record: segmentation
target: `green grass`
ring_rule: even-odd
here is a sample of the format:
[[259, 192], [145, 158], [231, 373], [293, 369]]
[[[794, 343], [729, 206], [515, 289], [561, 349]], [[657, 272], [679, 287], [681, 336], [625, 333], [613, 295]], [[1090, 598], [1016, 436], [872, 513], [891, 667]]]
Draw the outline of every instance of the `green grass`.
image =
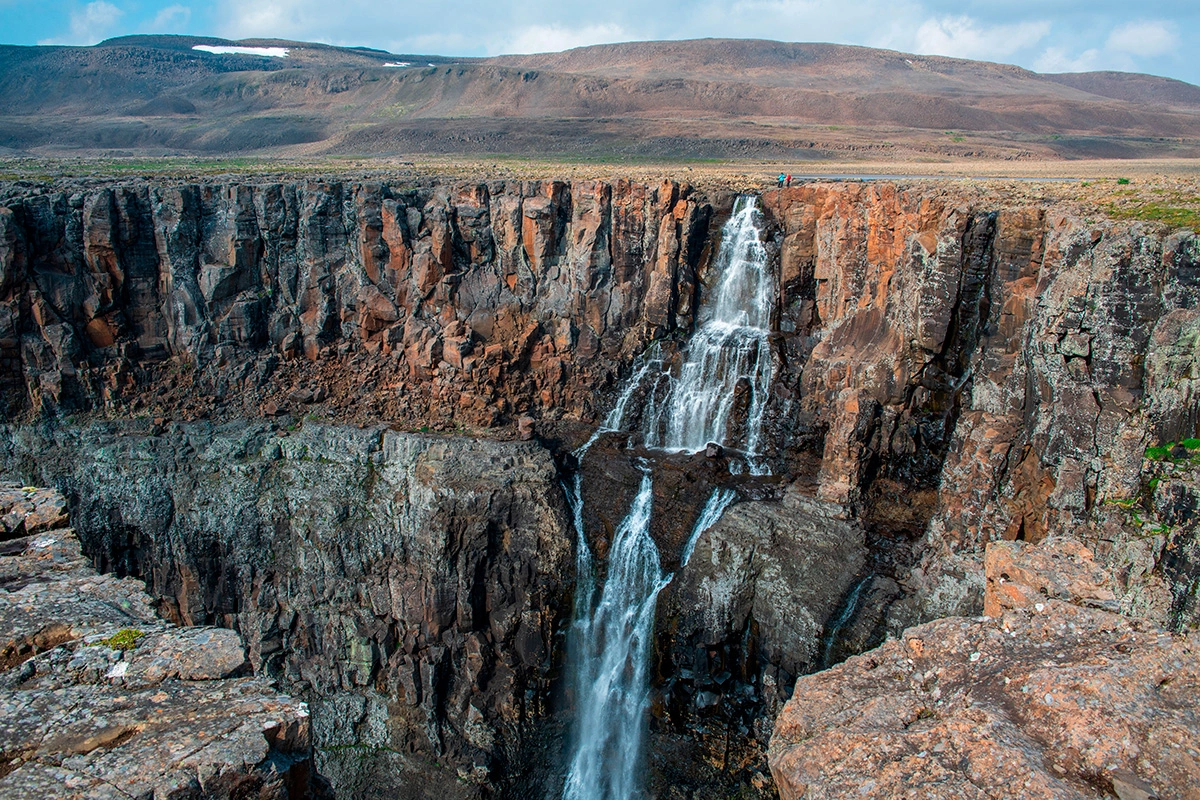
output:
[[1170, 459], [1170, 451], [1174, 443], [1168, 443], [1167, 445], [1147, 447], [1144, 454], [1147, 459], [1158, 461], [1164, 461]]
[[1109, 204], [1105, 210], [1113, 219], [1134, 220], [1162, 223], [1173, 228], [1185, 228], [1200, 233], [1200, 209], [1153, 202], [1145, 202], [1126, 205]]

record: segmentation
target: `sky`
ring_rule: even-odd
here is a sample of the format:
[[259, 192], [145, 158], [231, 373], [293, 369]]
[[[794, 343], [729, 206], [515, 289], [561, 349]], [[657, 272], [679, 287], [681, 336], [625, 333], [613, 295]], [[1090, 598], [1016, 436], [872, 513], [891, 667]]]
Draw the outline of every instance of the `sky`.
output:
[[1108, 70], [1146, 72], [1200, 84], [1200, 60], [1192, 54], [1200, 28], [1200, 0], [839, 0], [594, 0], [590, 2], [525, 0], [212, 0], [0, 0], [0, 44], [93, 44], [109, 37], [139, 33], [178, 33], [235, 39], [265, 37], [374, 47], [398, 53], [472, 56], [553, 51], [584, 45], [625, 41], [714, 37], [757, 38], [799, 42], [832, 42], [1017, 64], [1041, 72]]

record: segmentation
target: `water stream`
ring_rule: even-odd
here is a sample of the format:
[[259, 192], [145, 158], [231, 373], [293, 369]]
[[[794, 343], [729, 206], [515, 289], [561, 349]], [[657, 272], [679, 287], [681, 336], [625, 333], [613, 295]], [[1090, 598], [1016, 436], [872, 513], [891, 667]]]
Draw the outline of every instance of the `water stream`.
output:
[[[571, 508], [577, 540], [576, 616], [567, 642], [574, 664], [571, 686], [577, 712], [574, 749], [563, 794], [564, 800], [633, 800], [640, 795], [641, 749], [650, 697], [648, 670], [657, 597], [673, 576], [663, 574], [659, 551], [650, 534], [653, 481], [651, 464], [639, 459], [642, 481], [629, 511], [613, 536], [604, 586], [598, 587], [594, 558], [586, 535], [581, 470], [564, 486]], [[632, 399], [641, 387], [647, 390], [641, 413], [641, 432], [647, 448], [676, 452], [697, 452], [712, 442], [743, 449], [752, 474], [766, 472], [757, 455], [760, 430], [773, 371], [768, 336], [776, 294], [762, 238], [756, 197], [740, 197], [724, 229], [716, 264], [718, 281], [709, 303], [700, 310], [699, 326], [688, 343], [678, 377], [672, 375], [655, 343], [635, 362], [634, 369], [606, 420], [574, 456], [580, 464], [600, 435], [624, 430]], [[709, 498], [682, 553], [681, 564], [686, 565], [699, 538], [736, 498], [733, 490], [717, 488]], [[728, 426], [739, 391], [748, 391], [743, 441], [728, 442]]]
[[[646, 446], [673, 452], [698, 452], [711, 442], [731, 446], [742, 444], [753, 472], [762, 471], [757, 462], [759, 433], [773, 372], [769, 340], [771, 318], [775, 303], [775, 285], [761, 237], [761, 215], [755, 197], [740, 197], [728, 222], [724, 226], [716, 265], [718, 280], [710, 302], [700, 310], [699, 326], [687, 345], [685, 360], [677, 378], [664, 371], [654, 388], [643, 423]], [[727, 442], [727, 427], [741, 384], [749, 391], [744, 443]]]
[[565, 800], [623, 800], [634, 797], [638, 784], [641, 745], [649, 696], [646, 678], [657, 595], [671, 578], [663, 575], [658, 550], [648, 531], [652, 506], [652, 479], [649, 467], [643, 463], [641, 486], [629, 513], [616, 532], [610, 553], [608, 575], [593, 614], [577, 623], [576, 645], [582, 647], [575, 688], [578, 693], [578, 745], [570, 767], [564, 794]]

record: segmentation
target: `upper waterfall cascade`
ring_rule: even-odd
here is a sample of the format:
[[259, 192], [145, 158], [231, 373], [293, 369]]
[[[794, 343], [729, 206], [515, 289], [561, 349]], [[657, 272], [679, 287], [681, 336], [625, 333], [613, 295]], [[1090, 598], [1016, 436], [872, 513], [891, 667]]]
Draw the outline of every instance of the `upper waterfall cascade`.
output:
[[[622, 430], [632, 395], [644, 386], [647, 398], [641, 416], [645, 446], [670, 452], [698, 452], [712, 442], [745, 450], [752, 472], [763, 472], [758, 457], [760, 432], [773, 371], [769, 337], [776, 296], [774, 279], [761, 237], [761, 214], [756, 197], [741, 196], [722, 231], [722, 239], [715, 266], [717, 280], [709, 302], [701, 308], [697, 328], [686, 347], [684, 360], [676, 376], [667, 366], [656, 343], [640, 359], [599, 433]], [[731, 441], [729, 425], [738, 398], [739, 384], [748, 391], [744, 432], [738, 441]]]

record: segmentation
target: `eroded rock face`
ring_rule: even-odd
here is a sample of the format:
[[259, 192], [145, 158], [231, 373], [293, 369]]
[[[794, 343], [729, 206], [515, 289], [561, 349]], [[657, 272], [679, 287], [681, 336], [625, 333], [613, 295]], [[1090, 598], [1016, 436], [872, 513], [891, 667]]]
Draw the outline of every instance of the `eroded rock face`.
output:
[[824, 672], [802, 678], [776, 724], [769, 757], [781, 798], [895, 797], [914, 792], [923, 797], [1126, 797], [1195, 798], [1200, 781], [1200, 756], [1194, 736], [1200, 722], [1200, 655], [1192, 638], [1172, 635], [1152, 625], [1094, 607], [1113, 602], [1108, 578], [1076, 540], [1052, 538], [1035, 547], [999, 543], [989, 548], [987, 605], [997, 616], [973, 619], [949, 618], [908, 629], [900, 638]]
[[[770, 735], [770, 723], [786, 698], [796, 677], [820, 666], [822, 630], [865, 562], [864, 534], [860, 526], [839, 518], [840, 506], [792, 496], [787, 503], [752, 501], [732, 505], [714, 526], [700, 536], [691, 557], [660, 595], [656, 628], [658, 653], [657, 676], [663, 686], [650, 741], [651, 785], [662, 793], [672, 786], [703, 786], [729, 793], [766, 789], [761, 761]], [[683, 756], [698, 749], [701, 758]]]
[[308, 711], [303, 703], [278, 693], [269, 679], [245, 676], [246, 653], [238, 633], [225, 629], [176, 627], [155, 614], [140, 580], [97, 574], [84, 556], [73, 530], [57, 529], [5, 542], [0, 560], [0, 630], [4, 630], [0, 678], [0, 793], [7, 797], [117, 798], [134, 796], [291, 798], [322, 795], [324, 789], [314, 776]]
[[[530, 753], [550, 721], [552, 684], [561, 655], [554, 642], [570, 610], [572, 533], [550, 454], [535, 443], [500, 443], [309, 423], [291, 431], [262, 424], [169, 426], [161, 431], [130, 424], [64, 429], [47, 435], [28, 428], [4, 432], [9, 463], [27, 463], [69, 492], [85, 549], [105, 570], [146, 579], [168, 617], [189, 624], [218, 623], [236, 629], [246, 641], [249, 665], [311, 699], [318, 767], [339, 792], [416, 797], [417, 786], [442, 787], [447, 796], [476, 796], [484, 786], [540, 777], [553, 766], [542, 752]], [[187, 668], [163, 658], [152, 667], [167, 673]]]
[[322, 394], [341, 415], [377, 415], [446, 427], [511, 425], [524, 412], [593, 418], [598, 390], [613, 386], [619, 369], [651, 339], [689, 326], [713, 210], [708, 200], [677, 184], [510, 182], [420, 188], [334, 181], [306, 183], [113, 187], [87, 193], [19, 196], [0, 205], [0, 356], [6, 364], [1, 389], [8, 412], [102, 408], [121, 413], [144, 408], [175, 417], [224, 410], [236, 418], [300, 408]]
[[982, 608], [982, 547], [994, 539], [1038, 541], [1049, 532], [1078, 530], [1117, 577], [1118, 600], [1166, 624], [1195, 625], [1186, 596], [1196, 581], [1194, 522], [1167, 526], [1154, 537], [1126, 513], [1131, 504], [1148, 509], [1154, 472], [1142, 457], [1146, 447], [1195, 435], [1197, 415], [1192, 388], [1199, 238], [1111, 222], [1085, 223], [1063, 208], [984, 206], [945, 190], [920, 191], [881, 184], [807, 186], [764, 193], [763, 201], [780, 239], [781, 319], [784, 361], [768, 418], [781, 469], [804, 470], [796, 455], [820, 452], [817, 495], [848, 505], [900, 563], [882, 565], [911, 590], [890, 612], [890, 630], [947, 614], [976, 613]]

